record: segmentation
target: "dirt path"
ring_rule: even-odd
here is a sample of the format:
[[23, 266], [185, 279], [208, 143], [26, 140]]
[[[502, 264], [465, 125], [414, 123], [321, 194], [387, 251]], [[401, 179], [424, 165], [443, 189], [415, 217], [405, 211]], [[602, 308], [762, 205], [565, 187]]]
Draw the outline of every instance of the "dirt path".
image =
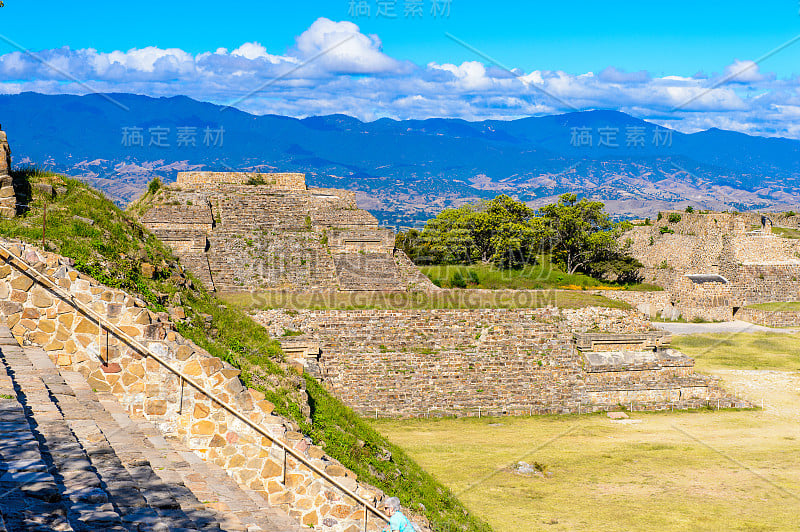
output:
[[[796, 421], [800, 422], [800, 372], [777, 371], [767, 370], [716, 370], [711, 373], [723, 379], [723, 386], [737, 395], [760, 407], [763, 405], [765, 415], [773, 416], [783, 419]], [[800, 432], [800, 424], [797, 428]]]

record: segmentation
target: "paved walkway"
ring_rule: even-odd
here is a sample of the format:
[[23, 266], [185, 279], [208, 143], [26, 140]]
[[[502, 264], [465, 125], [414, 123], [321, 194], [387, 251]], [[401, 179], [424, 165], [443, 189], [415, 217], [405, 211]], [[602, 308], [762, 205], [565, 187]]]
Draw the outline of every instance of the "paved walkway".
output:
[[166, 441], [148, 421], [131, 419], [112, 395], [93, 392], [81, 374], [57, 369], [42, 349], [19, 346], [6, 327], [0, 327], [0, 532], [49, 530], [172, 531], [202, 530], [299, 532], [303, 528], [282, 511], [271, 507], [255, 492], [241, 489], [221, 468], [207, 463], [176, 443]]
[[653, 322], [653, 326], [659, 329], [668, 331], [674, 335], [702, 334], [713, 333], [742, 333], [769, 332], [781, 334], [789, 334], [797, 332], [796, 329], [772, 328], [762, 326], [739, 320], [715, 323], [689, 323]]

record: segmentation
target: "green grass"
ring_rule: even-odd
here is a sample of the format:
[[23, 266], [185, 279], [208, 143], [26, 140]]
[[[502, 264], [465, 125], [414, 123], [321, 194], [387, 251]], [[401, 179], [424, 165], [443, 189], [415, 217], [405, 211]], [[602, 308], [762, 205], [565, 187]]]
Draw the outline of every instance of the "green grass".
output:
[[582, 290], [598, 288], [627, 289], [642, 291], [647, 290], [661, 290], [659, 286], [643, 283], [624, 285], [604, 282], [583, 274], [568, 274], [549, 262], [543, 255], [537, 263], [518, 269], [503, 269], [487, 264], [419, 266], [420, 270], [435, 284], [444, 288], [510, 289], [516, 290], [549, 289], [565, 288], [576, 290]]
[[[414, 462], [319, 385], [312, 377], [298, 375], [286, 362], [278, 342], [236, 306], [227, 306], [188, 274], [184, 273], [170, 251], [130, 215], [144, 213], [153, 195], [163, 191], [155, 184], [128, 212], [123, 212], [99, 192], [78, 181], [32, 169], [14, 172], [16, 181], [47, 182], [66, 187], [66, 192], [51, 200], [35, 194], [25, 200], [31, 207], [26, 216], [0, 220], [0, 236], [19, 239], [41, 246], [44, 201], [47, 201], [47, 228], [45, 245], [47, 249], [74, 259], [76, 268], [106, 284], [139, 295], [154, 312], [177, 306], [183, 307], [187, 319], [175, 326], [181, 334], [212, 354], [240, 369], [242, 381], [248, 386], [262, 391], [275, 406], [275, 412], [294, 421], [332, 456], [356, 472], [361, 479], [401, 499], [405, 504], [415, 508], [421, 503], [435, 530], [489, 531], [484, 523], [470, 515], [450, 491], [426, 473]], [[154, 279], [143, 277], [141, 262], [148, 262], [155, 267]], [[307, 396], [311, 407], [310, 418], [306, 417], [301, 406]], [[75, 215], [94, 220], [92, 225], [76, 220]], [[382, 460], [385, 448], [391, 452], [392, 460]]]
[[562, 308], [580, 308], [590, 306], [597, 306], [613, 308], [631, 308], [627, 303], [609, 299], [605, 297], [581, 291], [559, 290], [502, 290], [486, 291], [465, 289], [467, 290], [446, 290], [431, 293], [419, 292], [414, 293], [402, 292], [385, 293], [377, 292], [293, 292], [271, 291], [239, 292], [219, 294], [225, 302], [243, 309], [268, 309], [277, 308], [323, 310], [331, 309], [350, 310], [375, 309], [458, 309], [481, 308], [539, 308], [549, 306], [556, 306]]
[[[631, 417], [641, 422], [634, 425], [614, 424], [603, 415], [582, 415], [377, 421], [372, 424], [454, 491], [470, 510], [487, 521], [498, 532], [566, 531], [765, 530], [796, 530], [800, 502], [793, 494], [800, 492], [800, 467], [796, 458], [800, 450], [796, 419], [776, 419], [760, 411], [702, 411], [677, 413], [637, 413]], [[540, 464], [553, 476], [545, 477], [515, 475], [511, 466], [520, 461]]]
[[765, 332], [757, 333], [709, 334], [677, 336], [673, 338], [671, 346], [694, 358], [696, 370], [709, 371], [723, 369], [735, 369], [800, 371], [800, 334], [780, 334]]
[[785, 238], [794, 239], [800, 239], [800, 230], [792, 228], [778, 227], [772, 227], [772, 233]]
[[800, 311], [800, 302], [770, 302], [768, 303], [755, 304], [745, 307], [759, 310], [770, 311]]

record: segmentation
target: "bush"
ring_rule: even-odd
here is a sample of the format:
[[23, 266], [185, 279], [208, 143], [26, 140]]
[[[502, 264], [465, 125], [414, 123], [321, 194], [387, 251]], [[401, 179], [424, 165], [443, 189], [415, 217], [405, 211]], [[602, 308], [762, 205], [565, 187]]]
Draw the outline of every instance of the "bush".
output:
[[667, 226], [661, 226], [659, 230], [661, 234], [672, 234], [675, 232]]
[[148, 185], [148, 193], [152, 195], [156, 193], [162, 187], [162, 183], [159, 177], [155, 177]]
[[688, 213], [692, 213], [694, 212], [694, 208], [690, 205], [686, 207], [685, 212]]
[[681, 221], [681, 215], [677, 213], [670, 213], [668, 217], [668, 222], [671, 223], [677, 223]]
[[453, 275], [450, 280], [450, 285], [455, 288], [466, 288], [467, 284], [462, 275], [460, 271], [456, 271]]

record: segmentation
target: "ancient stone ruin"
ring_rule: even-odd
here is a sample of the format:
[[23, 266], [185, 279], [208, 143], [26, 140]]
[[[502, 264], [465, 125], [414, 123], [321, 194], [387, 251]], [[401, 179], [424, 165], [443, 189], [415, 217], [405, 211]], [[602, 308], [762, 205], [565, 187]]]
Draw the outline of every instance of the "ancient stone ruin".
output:
[[[644, 280], [663, 286], [667, 294], [650, 294], [654, 301], [659, 301], [645, 309], [646, 301], [637, 302], [649, 314], [664, 313], [672, 320], [680, 315], [689, 320], [698, 317], [709, 320], [729, 320], [743, 307], [754, 304], [779, 301], [800, 301], [800, 240], [781, 237], [772, 231], [773, 225], [796, 229], [800, 226], [800, 217], [784, 214], [770, 214], [770, 224], [762, 224], [761, 215], [756, 213], [690, 213], [666, 212], [651, 226], [636, 226], [622, 237], [630, 240], [631, 253], [644, 264], [643, 272]], [[610, 297], [625, 298], [628, 294], [605, 294]]]
[[11, 169], [11, 151], [8, 142], [6, 133], [0, 129], [0, 216], [5, 217], [13, 217], [16, 213], [16, 199], [14, 193], [13, 180], [10, 175]]
[[[26, 458], [12, 463], [17, 467], [33, 464], [27, 469], [4, 472], [0, 481], [7, 490], [16, 473], [37, 474], [40, 501], [59, 502], [68, 520], [90, 525], [79, 530], [121, 530], [120, 523], [152, 523], [140, 530], [212, 530], [215, 520], [242, 518], [242, 523], [227, 522], [224, 530], [301, 530], [300, 526], [273, 521], [266, 527], [267, 512], [282, 509], [302, 526], [330, 532], [377, 531], [386, 524], [373, 515], [365, 518], [365, 503], [377, 506], [385, 494], [364, 482], [300, 433], [296, 424], [276, 414], [262, 392], [246, 388], [239, 379], [240, 371], [180, 335], [165, 314], [152, 313], [142, 301], [120, 290], [107, 288], [71, 267], [69, 259], [28, 246], [2, 240], [0, 257], [0, 388], [10, 399], [0, 403], [0, 415], [5, 423], [15, 419], [30, 433], [24, 413], [32, 417], [31, 426], [37, 427], [54, 460], [71, 460], [74, 466], [52, 465], [56, 478], [46, 472], [46, 464], [39, 464], [39, 447], [30, 435], [24, 435]], [[167, 476], [162, 480], [176, 485], [165, 489], [157, 478], [158, 463], [144, 456], [167, 457], [172, 468], [178, 453], [163, 440], [163, 447], [147, 456], [148, 439], [130, 422], [144, 420], [180, 449], [185, 477]], [[221, 484], [214, 487], [237, 499], [234, 509], [221, 504], [219, 513], [211, 515], [200, 502], [210, 496], [202, 480], [213, 471], [225, 472], [234, 482], [232, 487]], [[7, 462], [10, 451], [5, 441], [0, 442], [0, 461]], [[105, 394], [109, 403], [92, 404], [93, 394]], [[188, 385], [167, 364], [198, 384], [199, 388]], [[94, 499], [83, 492], [96, 487]], [[22, 529], [72, 530], [72, 528], [29, 528]], [[237, 506], [249, 500], [250, 509]], [[221, 407], [224, 402], [239, 414]], [[261, 428], [261, 434], [243, 419]], [[18, 401], [28, 401], [27, 411]]]
[[173, 249], [184, 265], [210, 289], [221, 291], [233, 291], [257, 289], [318, 289], [351, 291], [370, 290], [406, 290], [435, 288], [402, 252], [394, 249], [394, 234], [389, 228], [382, 228], [371, 214], [357, 207], [354, 192], [340, 190], [307, 187], [304, 174], [291, 173], [181, 172], [174, 185], [165, 187], [157, 193], [152, 207], [142, 217], [143, 224]]
[[[575, 309], [542, 308], [538, 309], [334, 310], [264, 310], [255, 316], [281, 343], [286, 355], [314, 375], [349, 406], [366, 416], [397, 416], [574, 413], [620, 409], [620, 405], [635, 410], [659, 410], [673, 408], [695, 408], [706, 405], [745, 406], [723, 391], [714, 379], [693, 372], [694, 360], [669, 347], [670, 335], [653, 329], [648, 319], [632, 310], [591, 308]], [[304, 334], [287, 337], [286, 331]]]

